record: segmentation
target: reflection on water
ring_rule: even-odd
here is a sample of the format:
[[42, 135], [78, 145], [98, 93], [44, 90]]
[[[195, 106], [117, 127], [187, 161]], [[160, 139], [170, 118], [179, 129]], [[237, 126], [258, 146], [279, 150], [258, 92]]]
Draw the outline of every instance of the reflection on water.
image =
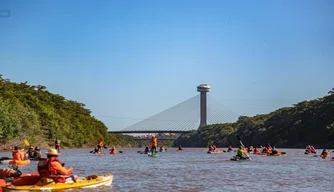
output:
[[[85, 176], [93, 174], [102, 174], [111, 173], [115, 175], [112, 187], [105, 187], [97, 189], [77, 190], [78, 191], [190, 191], [255, 191], [259, 192], [276, 191], [334, 191], [334, 162], [328, 158], [324, 160], [318, 157], [314, 157], [311, 155], [304, 155], [302, 149], [280, 149], [287, 152], [287, 156], [276, 157], [272, 157], [252, 155], [253, 161], [237, 162], [228, 160], [235, 154], [233, 152], [221, 154], [207, 154], [206, 149], [200, 148], [191, 148], [181, 152], [176, 152], [177, 148], [170, 148], [164, 153], [159, 153], [159, 157], [155, 158], [148, 157], [147, 155], [137, 153], [138, 148], [128, 149], [117, 149], [123, 151], [123, 153], [115, 155], [96, 156], [90, 153], [91, 149], [62, 149], [60, 159], [65, 165], [74, 167], [74, 174], [81, 176]], [[37, 171], [37, 162], [32, 162], [31, 164], [21, 168], [23, 172]], [[8, 152], [1, 152], [0, 156], [4, 157], [12, 155]], [[1, 165], [1, 169], [9, 166], [7, 165]]]

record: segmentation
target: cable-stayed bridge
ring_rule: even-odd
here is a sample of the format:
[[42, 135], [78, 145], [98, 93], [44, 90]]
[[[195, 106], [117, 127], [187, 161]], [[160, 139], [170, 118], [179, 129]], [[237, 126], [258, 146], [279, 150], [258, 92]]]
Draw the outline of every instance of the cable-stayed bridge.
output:
[[197, 87], [197, 89], [201, 93], [187, 100], [161, 112], [143, 120], [120, 131], [109, 131], [109, 133], [187, 133], [200, 127], [212, 124], [223, 123], [227, 123], [234, 122], [238, 119], [239, 115], [238, 115], [226, 107], [210, 96], [207, 97], [206, 92], [208, 92], [210, 88], [207, 84], [203, 84]]

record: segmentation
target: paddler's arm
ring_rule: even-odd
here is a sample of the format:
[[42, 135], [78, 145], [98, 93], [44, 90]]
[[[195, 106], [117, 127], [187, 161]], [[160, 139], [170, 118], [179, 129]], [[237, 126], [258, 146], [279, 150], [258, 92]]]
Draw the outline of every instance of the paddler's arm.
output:
[[73, 169], [67, 169], [62, 166], [59, 162], [52, 162], [53, 167], [55, 168], [60, 175], [68, 175], [66, 176], [70, 175]]

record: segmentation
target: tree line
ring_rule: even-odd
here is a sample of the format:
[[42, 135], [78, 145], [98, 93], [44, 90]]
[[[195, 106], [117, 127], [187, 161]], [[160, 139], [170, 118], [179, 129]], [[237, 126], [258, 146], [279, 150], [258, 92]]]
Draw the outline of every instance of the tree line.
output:
[[193, 147], [203, 147], [214, 143], [216, 146], [225, 147], [229, 145], [238, 146], [236, 135], [241, 136], [243, 143], [248, 146], [266, 146], [268, 143], [277, 147], [305, 147], [305, 145], [312, 145], [323, 148], [328, 147], [334, 147], [334, 87], [327, 95], [321, 98], [308, 101], [303, 101], [296, 104], [291, 107], [284, 107], [268, 114], [258, 115], [252, 117], [242, 116], [234, 123], [227, 123], [210, 125], [199, 129], [190, 133], [191, 134], [182, 135], [175, 143], [176, 147], [178, 145]]
[[13, 140], [22, 141], [26, 139], [31, 143], [40, 143], [45, 142], [52, 146], [57, 137], [61, 142], [62, 146], [69, 147], [73, 147], [92, 146], [96, 144], [98, 138], [102, 138], [107, 145], [119, 145], [123, 146], [128, 145], [137, 145], [132, 136], [125, 136], [121, 135], [109, 134], [105, 124], [91, 115], [91, 110], [87, 109], [84, 104], [75, 101], [69, 100], [62, 96], [57, 94], [50, 93], [44, 85], [30, 85], [26, 82], [16, 83], [4, 78], [0, 74], [0, 143], [4, 144]]

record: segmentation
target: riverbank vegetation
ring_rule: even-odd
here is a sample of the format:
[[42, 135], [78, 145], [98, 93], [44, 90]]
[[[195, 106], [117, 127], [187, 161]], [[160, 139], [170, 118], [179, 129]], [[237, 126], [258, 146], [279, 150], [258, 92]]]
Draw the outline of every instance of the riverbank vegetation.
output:
[[229, 145], [238, 146], [238, 142], [236, 139], [236, 135], [241, 136], [243, 143], [247, 146], [251, 145], [256, 146], [271, 144], [277, 147], [304, 147], [307, 145], [313, 145], [320, 148], [329, 147], [334, 148], [334, 88], [328, 92], [328, 95], [321, 98], [308, 101], [303, 101], [298, 103], [291, 107], [282, 108], [268, 114], [258, 115], [251, 117], [243, 116], [239, 117], [238, 121], [234, 123], [229, 123], [210, 125], [199, 129], [188, 134], [182, 136], [175, 142], [175, 146], [181, 145], [191, 147], [205, 147], [212, 143], [220, 147], [225, 147]]
[[62, 96], [57, 94], [50, 93], [44, 85], [30, 85], [26, 82], [18, 83], [11, 82], [9, 79], [5, 79], [0, 74], [0, 144], [5, 148], [10, 148], [8, 144], [13, 145], [23, 145], [23, 140], [26, 139], [33, 145], [48, 145], [53, 146], [56, 138], [60, 139], [63, 147], [88, 147], [96, 145], [98, 139], [102, 138], [107, 146], [128, 146], [137, 145], [132, 136], [127, 136], [111, 134], [107, 133], [107, 128], [104, 123], [92, 116], [90, 110], [86, 108], [84, 104], [75, 101], [69, 100]]

